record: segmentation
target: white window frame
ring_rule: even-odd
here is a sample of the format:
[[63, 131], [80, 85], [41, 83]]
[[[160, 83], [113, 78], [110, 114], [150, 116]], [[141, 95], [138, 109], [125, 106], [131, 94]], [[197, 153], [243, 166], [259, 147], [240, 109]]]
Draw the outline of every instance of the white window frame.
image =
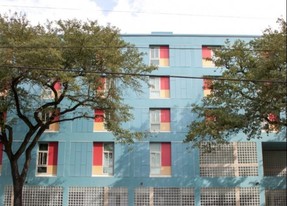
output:
[[160, 175], [161, 169], [161, 144], [159, 143], [150, 143], [150, 175]]
[[[37, 160], [37, 175], [41, 176], [42, 175], [47, 175], [48, 169], [48, 158], [49, 144], [47, 143], [39, 143], [38, 147]], [[41, 145], [47, 145], [47, 150], [41, 150]], [[39, 168], [44, 168], [47, 170], [44, 172], [39, 172]]]
[[153, 132], [160, 132], [160, 126], [161, 122], [160, 117], [161, 110], [159, 109], [150, 109], [150, 131]]
[[[42, 111], [44, 112], [40, 112], [39, 115], [40, 120], [45, 124], [51, 116], [52, 115], [52, 111]], [[54, 124], [59, 124], [58, 122], [56, 123], [48, 124], [50, 125], [46, 128], [45, 132], [58, 132], [58, 130], [54, 130], [53, 127], [50, 127]]]
[[109, 91], [112, 87], [112, 80], [111, 78], [103, 77], [105, 82], [104, 81], [103, 88], [98, 90], [102, 96], [103, 97], [107, 97], [109, 93]]
[[266, 133], [264, 132], [274, 133], [278, 132], [278, 128], [276, 127], [277, 125], [272, 124], [267, 121], [268, 120], [263, 119], [263, 121], [261, 123], [261, 128], [262, 126], [261, 132], [262, 132]]
[[44, 87], [42, 90], [42, 96], [41, 94], [42, 98], [43, 99], [52, 99], [54, 96], [53, 90], [47, 87]]
[[104, 89], [105, 94], [108, 94], [109, 90], [112, 86], [112, 79], [108, 78], [105, 78]]
[[150, 64], [153, 65], [158, 66], [160, 63], [160, 47], [158, 46], [150, 46]]
[[[40, 114], [40, 118], [43, 123], [45, 124], [51, 116], [51, 112], [49, 111], [44, 112], [38, 113]], [[48, 132], [52, 131], [50, 127], [52, 125], [50, 124], [46, 129], [45, 131]]]
[[[112, 143], [103, 143], [103, 174], [105, 175], [112, 176], [114, 172], [114, 144]], [[111, 145], [112, 149], [111, 151], [106, 149], [106, 147], [110, 146], [108, 145]], [[108, 159], [106, 162], [105, 157], [107, 154]], [[110, 172], [107, 171], [112, 171]], [[111, 154], [111, 158], [110, 156]], [[107, 161], [107, 165], [106, 163]]]
[[150, 87], [150, 98], [160, 98], [160, 90], [161, 78], [159, 77], [150, 77], [150, 81], [149, 81], [151, 86]]
[[47, 111], [45, 112], [41, 112], [40, 114], [40, 118], [43, 123], [46, 123], [51, 116], [51, 112]]

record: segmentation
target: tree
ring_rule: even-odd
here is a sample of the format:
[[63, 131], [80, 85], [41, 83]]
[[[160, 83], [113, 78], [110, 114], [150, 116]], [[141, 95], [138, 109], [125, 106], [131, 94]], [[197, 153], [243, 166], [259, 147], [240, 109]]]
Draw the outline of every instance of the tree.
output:
[[196, 144], [207, 141], [209, 142], [220, 143], [224, 142], [232, 135], [242, 132], [249, 138], [260, 138], [263, 131], [268, 133], [271, 132], [278, 132], [286, 130], [287, 124], [286, 120], [287, 94], [286, 87], [287, 89], [286, 48], [286, 21], [279, 19], [279, 30], [274, 30], [270, 28], [266, 29], [260, 37], [248, 42], [237, 40], [232, 44], [227, 41], [225, 46], [214, 50], [215, 56], [214, 60], [217, 67], [222, 70], [222, 76], [218, 77], [209, 77], [211, 92], [211, 94], [204, 97], [201, 103], [193, 105], [192, 112], [198, 116], [198, 120], [191, 123], [185, 141], [192, 141]]
[[[103, 27], [92, 21], [83, 22], [75, 20], [49, 22], [44, 26], [40, 25], [32, 26], [24, 15], [15, 14], [10, 17], [6, 15], [0, 16], [0, 112], [9, 114], [1, 117], [1, 126], [0, 138], [10, 163], [14, 190], [14, 205], [22, 206], [22, 191], [30, 164], [32, 150], [40, 139], [45, 130], [51, 125], [59, 122], [70, 121], [81, 118], [95, 118], [94, 109], [99, 108], [105, 111], [105, 127], [114, 134], [117, 139], [126, 142], [130, 142], [135, 138], [141, 137], [139, 133], [129, 131], [121, 127], [121, 123], [131, 119], [130, 107], [124, 103], [122, 96], [124, 89], [129, 88], [140, 92], [142, 83], [146, 81], [145, 76], [156, 68], [143, 64], [142, 54], [132, 45], [123, 41], [119, 35], [119, 30], [110, 26]], [[16, 149], [14, 144], [15, 134], [14, 129], [16, 124], [25, 124], [26, 130], [22, 133], [20, 146]], [[25, 160], [23, 167], [19, 165], [19, 160], [23, 155]], [[82, 108], [90, 108], [90, 112], [83, 112]], [[48, 94], [49, 99], [42, 97]], [[45, 95], [42, 91], [47, 91]]]

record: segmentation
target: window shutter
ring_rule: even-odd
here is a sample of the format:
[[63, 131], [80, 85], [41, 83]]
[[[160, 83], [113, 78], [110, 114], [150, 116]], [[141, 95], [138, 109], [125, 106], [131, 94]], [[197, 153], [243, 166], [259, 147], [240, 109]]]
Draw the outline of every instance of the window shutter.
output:
[[104, 90], [106, 81], [106, 78], [105, 77], [101, 77], [100, 80], [100, 85], [99, 85], [97, 90]]
[[48, 165], [57, 165], [58, 157], [58, 143], [56, 142], [51, 142], [49, 143], [48, 152]]
[[54, 86], [54, 89], [57, 91], [61, 90], [62, 85], [61, 85], [60, 81], [57, 81]]
[[161, 121], [162, 123], [166, 123], [170, 122], [170, 109], [161, 109]]
[[211, 59], [212, 55], [212, 52], [210, 48], [206, 46], [203, 46], [202, 49], [202, 58], [205, 59]]
[[55, 116], [53, 121], [59, 121], [60, 119], [60, 109], [56, 109], [56, 116]]
[[269, 113], [271, 114], [268, 114], [268, 120], [272, 122], [277, 122], [279, 119], [277, 115], [273, 113]]
[[212, 89], [212, 79], [204, 79], [203, 82], [204, 80], [203, 85], [204, 83], [203, 88], [205, 90]]
[[103, 153], [103, 143], [94, 143], [93, 146], [93, 165], [96, 166], [100, 166], [104, 165], [102, 163], [103, 155], [102, 157]]
[[104, 110], [99, 109], [95, 109], [95, 120], [94, 118], [95, 122], [104, 122]]
[[167, 46], [160, 46], [160, 58], [168, 59], [169, 57], [169, 47]]
[[161, 161], [162, 165], [160, 166], [171, 166], [171, 144], [169, 143], [161, 143]]
[[169, 90], [170, 88], [170, 86], [169, 77], [161, 77], [160, 80], [161, 80], [160, 83], [160, 89], [163, 90]]

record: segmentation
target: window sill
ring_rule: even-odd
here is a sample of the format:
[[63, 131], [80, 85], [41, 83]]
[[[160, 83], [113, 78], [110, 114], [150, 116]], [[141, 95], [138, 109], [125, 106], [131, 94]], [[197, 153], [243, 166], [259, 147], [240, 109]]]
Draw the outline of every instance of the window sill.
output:
[[55, 175], [41, 174], [40, 174], [36, 174], [36, 177], [58, 177]]
[[102, 132], [103, 134], [103, 132], [107, 133], [111, 131], [103, 130], [93, 130], [93, 132], [98, 133], [98, 132]]
[[114, 175], [92, 175], [92, 177], [114, 177]]
[[265, 130], [261, 130], [262, 133], [278, 133], [280, 131], [278, 130], [271, 130], [269, 131]]
[[170, 133], [172, 131], [149, 131], [152, 133]]
[[148, 177], [153, 178], [169, 178], [173, 176], [171, 175], [151, 175]]
[[167, 99], [168, 100], [172, 98], [168, 97], [164, 97], [166, 98], [160, 97], [150, 97], [150, 99], [155, 99], [162, 100]]
[[60, 131], [47, 130], [45, 130], [44, 133], [58, 133]]

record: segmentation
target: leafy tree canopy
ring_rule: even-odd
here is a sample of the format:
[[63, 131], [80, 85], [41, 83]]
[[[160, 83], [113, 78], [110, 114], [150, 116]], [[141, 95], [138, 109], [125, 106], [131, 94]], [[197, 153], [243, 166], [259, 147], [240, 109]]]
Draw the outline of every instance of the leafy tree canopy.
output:
[[211, 94], [204, 97], [201, 103], [193, 105], [192, 112], [198, 116], [198, 119], [190, 124], [188, 133], [186, 137], [186, 141], [192, 141], [196, 144], [204, 141], [215, 142], [224, 142], [232, 135], [242, 132], [249, 138], [260, 138], [263, 132], [276, 132], [285, 131], [287, 126], [286, 118], [287, 96], [287, 81], [286, 76], [287, 72], [286, 65], [286, 21], [279, 19], [278, 22], [280, 26], [278, 30], [274, 30], [270, 28], [266, 29], [261, 37], [255, 39], [249, 42], [238, 40], [232, 44], [227, 41], [225, 46], [215, 50], [215, 63], [218, 68], [222, 70], [222, 75], [212, 81], [212, 85]]
[[[119, 35], [119, 30], [110, 26], [102, 27], [95, 21], [84, 22], [73, 20], [50, 22], [45, 26], [39, 25], [33, 27], [25, 17], [16, 14], [12, 17], [0, 16], [0, 91], [5, 92], [5, 99], [2, 97], [1, 106], [2, 110], [13, 112], [30, 128], [36, 131], [43, 123], [38, 117], [43, 110], [49, 110], [61, 107], [60, 116], [60, 121], [66, 121], [83, 117], [94, 118], [94, 114], [80, 113], [77, 109], [81, 107], [100, 108], [105, 109], [108, 114], [106, 118], [107, 128], [120, 138], [130, 139], [132, 135], [126, 130], [121, 129], [120, 123], [130, 120], [129, 106], [124, 104], [122, 97], [123, 91], [128, 87], [140, 92], [142, 81], [146, 79], [140, 75], [149, 73], [155, 68], [147, 66], [142, 63], [142, 56], [133, 45], [123, 41]], [[103, 77], [109, 80], [109, 90], [104, 98], [97, 88], [103, 87]], [[43, 88], [49, 88], [53, 93], [54, 98], [48, 101], [41, 98]], [[59, 81], [61, 85], [61, 94], [55, 90], [55, 86]], [[67, 114], [73, 111], [77, 111], [73, 117]]]
[[[82, 22], [77, 20], [60, 20], [56, 22], [49, 22], [45, 25], [32, 26], [24, 15], [15, 14], [10, 16], [0, 14], [0, 139], [10, 162], [13, 181], [14, 195], [14, 205], [22, 206], [22, 190], [30, 163], [31, 157], [31, 152], [48, 126], [58, 122], [70, 121], [81, 118], [95, 118], [94, 108], [105, 110], [104, 120], [106, 128], [114, 134], [117, 139], [123, 142], [130, 142], [142, 135], [125, 129], [121, 125], [132, 118], [129, 105], [124, 104], [123, 93], [127, 88], [140, 92], [142, 83], [146, 81], [145, 76], [156, 68], [144, 64], [142, 60], [142, 54], [132, 45], [122, 40], [119, 34], [119, 30], [111, 26], [102, 27], [95, 21]], [[17, 139], [22, 141], [18, 148], [14, 146], [15, 128], [17, 124], [25, 125], [27, 129], [22, 131], [21, 136], [17, 135]], [[24, 167], [18, 165], [18, 161], [21, 156], [25, 157]], [[50, 93], [50, 98], [44, 98], [43, 91]], [[43, 119], [43, 114], [50, 114], [46, 115]]]

